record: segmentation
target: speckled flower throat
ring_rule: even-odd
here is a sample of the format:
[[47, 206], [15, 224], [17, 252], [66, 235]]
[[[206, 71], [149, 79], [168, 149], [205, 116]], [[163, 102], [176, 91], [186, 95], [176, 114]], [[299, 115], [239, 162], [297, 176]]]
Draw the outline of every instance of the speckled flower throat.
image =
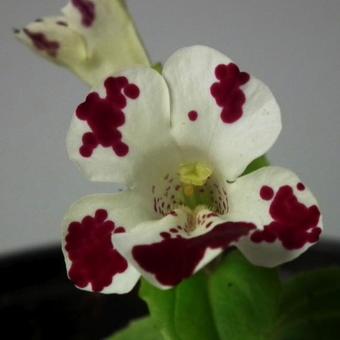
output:
[[204, 208], [212, 210], [215, 214], [225, 214], [227, 211], [227, 195], [226, 190], [218, 185], [218, 181], [214, 178], [212, 168], [200, 162], [195, 163], [186, 163], [180, 165], [178, 170], [175, 174], [166, 173], [158, 185], [153, 184], [151, 189], [153, 196], [153, 205], [154, 211], [164, 216], [178, 208], [184, 208], [188, 211], [197, 211]]

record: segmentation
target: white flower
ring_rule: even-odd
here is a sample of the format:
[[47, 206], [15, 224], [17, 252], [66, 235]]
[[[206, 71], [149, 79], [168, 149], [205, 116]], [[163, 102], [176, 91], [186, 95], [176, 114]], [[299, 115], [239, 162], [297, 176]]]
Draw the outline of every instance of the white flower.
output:
[[296, 258], [318, 240], [322, 227], [321, 217], [315, 198], [294, 173], [283, 168], [268, 166], [246, 175], [241, 176], [250, 162], [267, 152], [279, 135], [281, 124], [279, 108], [270, 90], [260, 81], [239, 69], [230, 59], [217, 51], [202, 45], [180, 49], [165, 62], [162, 75], [150, 68], [134, 68], [107, 78], [102, 86], [89, 94], [84, 102], [77, 109], [71, 124], [67, 141], [69, 156], [76, 161], [89, 180], [122, 183], [129, 187], [126, 192], [85, 197], [73, 205], [65, 218], [63, 248], [69, 277], [79, 288], [107, 293], [124, 293], [131, 290], [141, 275], [160, 288], [172, 287], [196, 272], [227, 248], [235, 246], [254, 264], [267, 267], [272, 267]]

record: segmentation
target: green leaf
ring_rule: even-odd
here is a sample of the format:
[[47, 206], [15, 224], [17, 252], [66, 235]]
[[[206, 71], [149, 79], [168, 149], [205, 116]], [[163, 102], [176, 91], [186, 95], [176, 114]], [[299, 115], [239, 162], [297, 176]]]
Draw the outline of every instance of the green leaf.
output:
[[279, 308], [279, 318], [273, 330], [273, 339], [286, 340], [302, 340], [306, 339], [313, 340], [328, 339], [326, 340], [339, 339], [340, 311], [340, 269], [336, 268], [331, 268], [303, 273], [290, 280], [284, 287]]
[[260, 157], [251, 162], [246, 169], [243, 174], [244, 175], [248, 174], [260, 168], [267, 166], [271, 165], [270, 164], [266, 156], [264, 155]]
[[253, 340], [267, 339], [275, 320], [281, 288], [280, 280], [277, 274], [276, 270], [257, 267], [251, 264], [243, 257], [239, 251], [233, 251], [226, 256], [216, 270], [211, 276], [209, 282], [209, 288], [210, 302], [215, 322], [220, 338], [224, 340]]
[[208, 294], [207, 277], [204, 272], [200, 272], [191, 280], [187, 280], [182, 283], [176, 291], [175, 322], [176, 329], [182, 339], [207, 339], [211, 340], [218, 339], [218, 336], [212, 316], [210, 303]]
[[151, 317], [160, 331], [163, 336], [165, 340], [178, 340], [180, 339], [176, 333], [175, 328], [174, 314], [175, 306], [175, 297], [176, 289], [168, 290], [161, 290], [151, 285], [146, 281], [142, 280], [140, 291], [140, 296], [145, 300], [148, 305], [150, 311]]
[[211, 309], [209, 303], [207, 288], [207, 278], [205, 272], [201, 272], [180, 284], [175, 288], [164, 291], [157, 289], [145, 281], [143, 281], [140, 294], [143, 299], [148, 303], [151, 315], [156, 324], [158, 324], [165, 339], [178, 340], [194, 339], [197, 340], [213, 340], [218, 338], [213, 320], [211, 316]]
[[162, 336], [161, 335], [156, 328], [151, 318], [146, 318], [138, 320], [131, 322], [128, 328], [124, 329], [125, 330], [120, 331], [106, 340], [161, 340]]
[[148, 304], [152, 318], [160, 330], [165, 339], [178, 340], [209, 340], [220, 339], [237, 340], [264, 339], [273, 324], [276, 313], [280, 291], [280, 283], [275, 270], [259, 268], [252, 265], [237, 251], [232, 251], [209, 274], [202, 271], [171, 290], [163, 291], [156, 288], [144, 281], [142, 285], [140, 295]]

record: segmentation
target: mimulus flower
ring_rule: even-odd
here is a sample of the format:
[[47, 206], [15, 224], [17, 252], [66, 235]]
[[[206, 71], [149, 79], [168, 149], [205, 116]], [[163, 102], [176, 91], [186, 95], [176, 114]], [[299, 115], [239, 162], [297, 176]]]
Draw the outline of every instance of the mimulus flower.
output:
[[237, 247], [251, 263], [261, 266], [273, 267], [296, 258], [318, 240], [322, 229], [322, 222], [317, 202], [309, 190], [293, 172], [280, 167], [268, 166], [242, 176], [249, 163], [267, 152], [279, 135], [281, 128], [280, 110], [274, 97], [266, 85], [246, 72], [242, 72], [230, 59], [217, 51], [202, 45], [180, 49], [167, 60], [161, 74], [148, 67], [137, 67], [109, 76], [99, 88], [94, 89], [78, 107], [73, 118], [67, 140], [68, 151], [71, 158], [77, 162], [83, 172], [90, 180], [120, 183], [126, 185], [128, 191], [111, 194], [101, 194], [85, 197], [73, 205], [64, 220], [63, 250], [69, 277], [78, 288], [106, 293], [125, 293], [132, 289], [141, 275], [155, 286], [166, 289], [174, 286], [195, 273], [229, 247]]
[[62, 10], [62, 15], [51, 17], [40, 18], [27, 26], [23, 29], [15, 30], [16, 35], [20, 40], [42, 56], [53, 62], [67, 67], [90, 85], [95, 85], [107, 74], [135, 65], [149, 65], [148, 58], [135, 30], [133, 23], [122, 0], [72, 0]]

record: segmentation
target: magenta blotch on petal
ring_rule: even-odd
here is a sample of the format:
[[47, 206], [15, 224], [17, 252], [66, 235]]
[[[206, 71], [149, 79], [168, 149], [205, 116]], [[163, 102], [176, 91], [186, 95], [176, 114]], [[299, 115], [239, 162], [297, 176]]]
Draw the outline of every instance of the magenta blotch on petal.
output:
[[84, 157], [90, 157], [97, 146], [100, 145], [104, 147], [111, 147], [117, 156], [122, 157], [128, 154], [129, 148], [127, 144], [122, 141], [122, 133], [117, 129], [125, 124], [125, 115], [123, 111], [127, 104], [127, 99], [122, 92], [128, 97], [135, 100], [139, 95], [139, 88], [134, 84], [129, 84], [127, 78], [123, 77], [108, 77], [104, 84], [106, 91], [106, 98], [102, 98], [95, 92], [90, 93], [87, 97], [84, 103], [80, 104], [76, 111], [76, 116], [81, 120], [85, 120], [88, 124], [92, 131], [84, 134], [82, 140], [83, 144], [80, 148], [79, 152]]
[[93, 291], [99, 292], [111, 284], [116, 274], [122, 273], [127, 270], [128, 266], [127, 261], [118, 252], [114, 247], [111, 240], [112, 233], [120, 233], [126, 231], [121, 227], [116, 227], [113, 221], [107, 219], [108, 215], [106, 210], [102, 209], [98, 209], [94, 217], [90, 216], [85, 216], [80, 223], [76, 221], [69, 224], [65, 248], [72, 263], [68, 273], [69, 277], [74, 284], [80, 288], [84, 288], [90, 283]]
[[[301, 203], [294, 194], [292, 187], [286, 185], [279, 188], [270, 206], [269, 211], [273, 221], [269, 224], [265, 226], [263, 230], [255, 231], [251, 236], [251, 240], [256, 243], [265, 242], [273, 242], [276, 240], [280, 240], [282, 244], [286, 249], [290, 250], [302, 248], [307, 243], [312, 243], [317, 242], [321, 233], [321, 229], [318, 225], [320, 217], [320, 212], [317, 206], [315, 205], [308, 207]], [[270, 199], [269, 190], [267, 186], [263, 186], [261, 190], [260, 195], [262, 199], [266, 200]]]
[[231, 243], [238, 241], [241, 237], [247, 235], [251, 230], [257, 228], [252, 223], [240, 222], [227, 222], [216, 226], [210, 231], [205, 234], [191, 238], [185, 238], [177, 234], [173, 235], [165, 232], [161, 233], [162, 241], [147, 245], [137, 245], [132, 250], [133, 257], [144, 271], [154, 274], [157, 281], [164, 286], [172, 286], [176, 285], [186, 278], [190, 277], [194, 273], [195, 269], [203, 258], [207, 249], [227, 249]]
[[249, 81], [250, 77], [248, 73], [244, 72], [240, 72], [238, 66], [233, 63], [227, 65], [221, 64], [215, 68], [215, 76], [219, 81], [213, 84], [210, 89], [212, 96], [215, 98], [216, 104], [222, 108], [221, 118], [224, 123], [234, 123], [242, 117], [243, 111], [242, 107], [246, 100], [244, 93], [240, 88], [243, 85]]

